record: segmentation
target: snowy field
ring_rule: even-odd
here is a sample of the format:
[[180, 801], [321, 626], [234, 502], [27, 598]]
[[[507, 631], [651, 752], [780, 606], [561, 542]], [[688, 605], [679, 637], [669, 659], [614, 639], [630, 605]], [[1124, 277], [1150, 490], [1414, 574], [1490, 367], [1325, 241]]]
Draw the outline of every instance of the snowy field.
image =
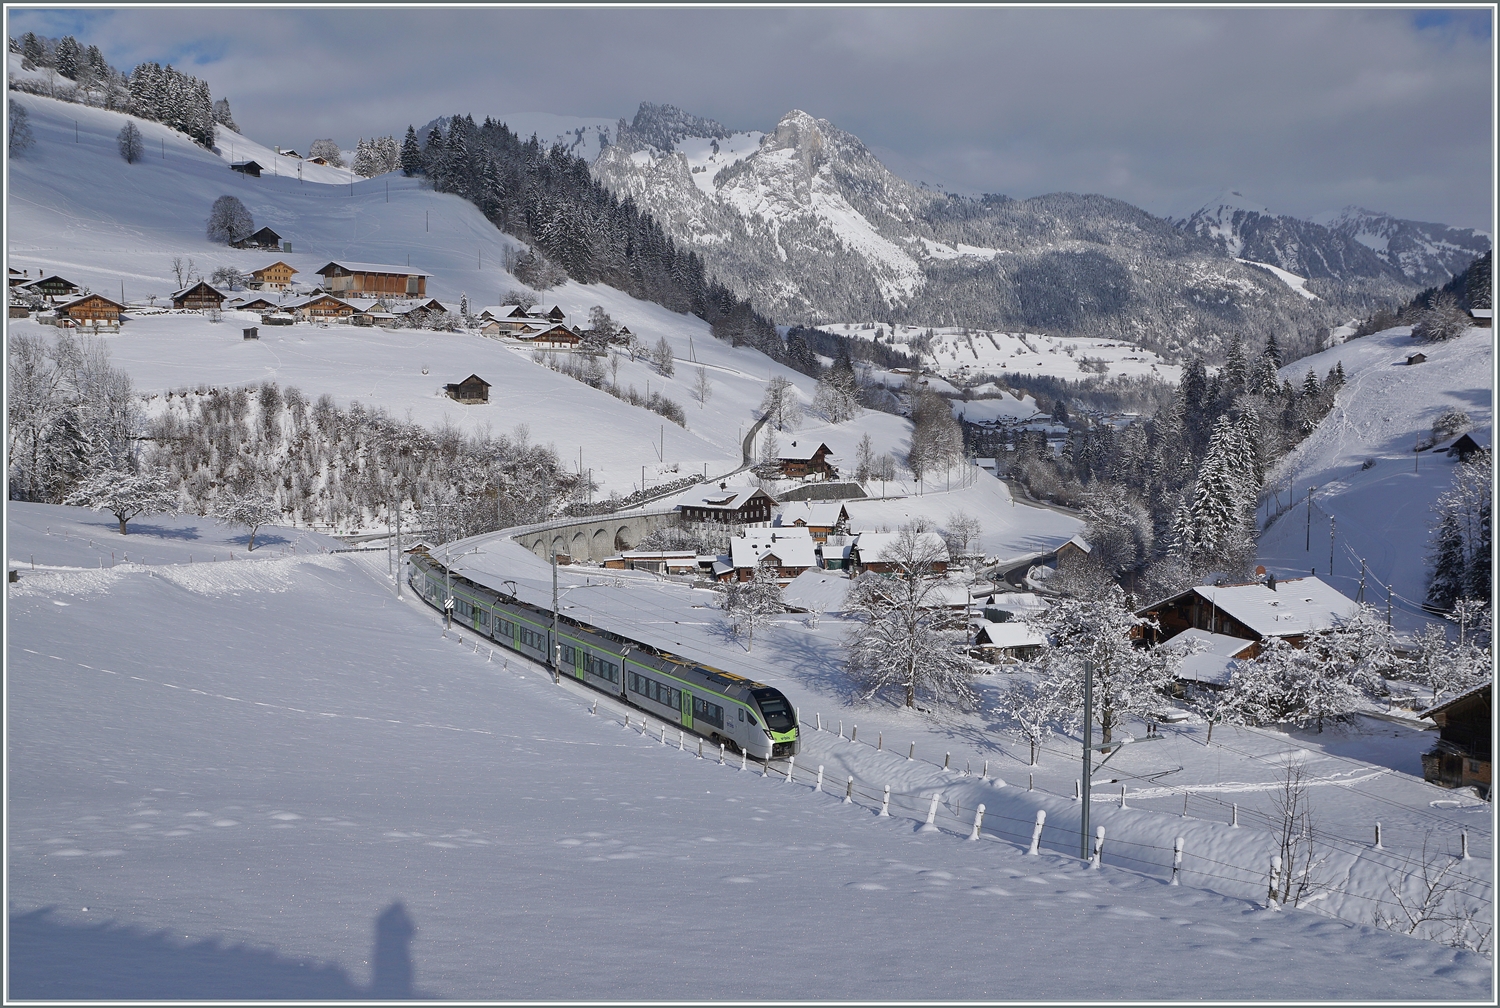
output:
[[[106, 339], [113, 359], [145, 394], [202, 385], [219, 387], [271, 381], [386, 410], [397, 419], [505, 432], [525, 423], [536, 441], [552, 444], [571, 467], [579, 455], [604, 490], [627, 494], [640, 487], [642, 465], [651, 484], [693, 472], [721, 473], [740, 466], [741, 444], [772, 375], [787, 376], [807, 410], [801, 435], [818, 437], [850, 466], [860, 437], [869, 432], [877, 451], [904, 456], [911, 425], [903, 418], [871, 412], [836, 426], [811, 409], [816, 383], [755, 351], [733, 348], [711, 337], [706, 323], [602, 286], [568, 282], [541, 294], [543, 308], [558, 305], [575, 324], [586, 324], [590, 306], [600, 305], [649, 345], [665, 337], [676, 357], [674, 377], [663, 376], [644, 362], [620, 361], [618, 385], [660, 392], [684, 407], [687, 429], [533, 363], [530, 354], [478, 335], [338, 326], [261, 327], [259, 342], [242, 340], [240, 329], [259, 323], [256, 315], [228, 312], [218, 325], [197, 314], [140, 314]], [[282, 259], [299, 270], [298, 282], [316, 281], [313, 271], [333, 259], [398, 264], [429, 272], [428, 295], [454, 304], [466, 293], [475, 312], [518, 284], [500, 265], [519, 243], [495, 229], [471, 204], [394, 173], [346, 186], [283, 175], [249, 178], [227, 169], [230, 143], [243, 158], [236, 135], [221, 131], [221, 158], [156, 123], [138, 122], [147, 146], [167, 155], [128, 166], [114, 148], [125, 115], [27, 95], [36, 147], [10, 162], [9, 245], [12, 266], [62, 275], [107, 295], [137, 301], [174, 290], [173, 257], [191, 258], [204, 277], [221, 265], [248, 271]], [[205, 240], [204, 223], [213, 200], [226, 192], [243, 200], [258, 226], [270, 224], [293, 246], [290, 254], [235, 250]], [[493, 385], [488, 406], [461, 406], [441, 394], [441, 385], [462, 380], [474, 372]], [[711, 382], [710, 399], [700, 404], [692, 392], [700, 365]], [[9, 323], [12, 334], [56, 332], [27, 319]]]
[[[1153, 351], [1120, 341], [1077, 337], [1056, 337], [1043, 334], [995, 332], [951, 326], [880, 325], [886, 332], [885, 341], [913, 353], [910, 343], [930, 329], [934, 335], [932, 350], [923, 356], [923, 364], [948, 377], [962, 378], [970, 374], [1017, 374], [1081, 380], [1112, 376], [1153, 376], [1172, 383], [1180, 380], [1181, 366], [1168, 364]], [[824, 330], [871, 341], [876, 333], [876, 323], [860, 322], [821, 326]], [[1104, 373], [1081, 366], [1087, 361], [1103, 362], [1108, 367]]]
[[[555, 685], [535, 668], [441, 636], [436, 613], [391, 592], [383, 558], [321, 555], [205, 565], [39, 573], [9, 587], [9, 831], [10, 997], [20, 998], [373, 998], [415, 994], [452, 999], [1048, 999], [1065, 989], [1072, 999], [1486, 999], [1490, 963], [1470, 954], [1297, 910], [1270, 913], [1251, 900], [1130, 870], [1128, 846], [1109, 847], [1097, 872], [1078, 861], [1062, 828], [1031, 858], [1004, 819], [1031, 799], [1066, 822], [1071, 800], [1024, 791], [1014, 760], [1003, 768], [1004, 788], [868, 748], [811, 729], [792, 783], [777, 765], [768, 777], [625, 728], [607, 700], [590, 716], [591, 694]], [[1176, 832], [1200, 852], [1228, 827], [1100, 805], [1098, 819], [1123, 840]], [[882, 819], [867, 795], [885, 781], [910, 794]], [[916, 831], [928, 792], [946, 792], [937, 832]], [[975, 799], [990, 804], [981, 841], [966, 842]], [[1085, 961], [1056, 953], [1081, 933], [1095, 933]], [[858, 802], [842, 803], [844, 767], [861, 778]], [[812, 763], [827, 765], [825, 794], [813, 791]], [[63, 567], [72, 555], [37, 557]]]
[[[1298, 385], [1310, 368], [1322, 379], [1340, 361], [1348, 378], [1331, 411], [1312, 434], [1285, 458], [1267, 479], [1281, 505], [1297, 502], [1259, 538], [1259, 562], [1280, 576], [1294, 576], [1314, 570], [1351, 599], [1358, 593], [1361, 558], [1367, 563], [1366, 601], [1384, 608], [1387, 585], [1393, 589], [1392, 617], [1400, 629], [1414, 629], [1428, 621], [1419, 608], [1426, 595], [1427, 545], [1437, 497], [1450, 486], [1458, 461], [1424, 451], [1418, 460], [1412, 448], [1429, 433], [1434, 420], [1453, 408], [1467, 413], [1487, 441], [1492, 420], [1492, 333], [1477, 328], [1443, 344], [1419, 344], [1410, 339], [1410, 327], [1400, 327], [1343, 344], [1285, 367], [1281, 376]], [[1406, 356], [1420, 349], [1428, 358], [1425, 363], [1407, 366]], [[1309, 484], [1316, 486], [1309, 530], [1306, 496]], [[1330, 542], [1330, 517], [1336, 522], [1336, 538]]]

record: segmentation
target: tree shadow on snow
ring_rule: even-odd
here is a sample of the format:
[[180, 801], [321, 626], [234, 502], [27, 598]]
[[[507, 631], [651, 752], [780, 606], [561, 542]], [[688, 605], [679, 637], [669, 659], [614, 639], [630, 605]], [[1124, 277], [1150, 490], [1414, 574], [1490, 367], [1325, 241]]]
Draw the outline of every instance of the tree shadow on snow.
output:
[[[183, 528], [172, 528], [158, 525], [144, 524], [137, 521], [128, 522], [128, 534], [120, 539], [123, 543], [139, 538], [153, 538], [183, 541], [196, 541], [202, 538], [196, 526]], [[113, 520], [101, 522], [82, 522], [82, 524], [102, 529], [115, 535], [119, 534], [118, 522]]]
[[9, 993], [12, 998], [31, 1000], [165, 1001], [262, 1000], [355, 1000], [438, 999], [438, 995], [415, 988], [410, 944], [417, 928], [402, 904], [395, 901], [376, 918], [371, 982], [367, 987], [356, 982], [337, 964], [283, 956], [270, 948], [225, 943], [215, 938], [190, 942], [164, 930], [154, 931], [109, 921], [98, 924], [66, 923], [55, 919], [53, 906], [10, 916]]
[[[255, 550], [258, 551], [264, 547], [288, 545], [293, 541], [285, 536], [263, 530], [255, 534]], [[243, 535], [226, 539], [226, 543], [247, 547], [248, 553], [249, 533]]]

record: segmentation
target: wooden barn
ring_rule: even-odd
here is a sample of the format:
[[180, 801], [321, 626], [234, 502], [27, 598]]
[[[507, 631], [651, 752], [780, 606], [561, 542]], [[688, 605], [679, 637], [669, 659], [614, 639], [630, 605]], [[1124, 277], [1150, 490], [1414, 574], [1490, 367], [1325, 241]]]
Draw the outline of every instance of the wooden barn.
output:
[[222, 308], [226, 295], [204, 281], [200, 281], [188, 287], [173, 293], [171, 297], [173, 307], [179, 309], [189, 309], [202, 310]]
[[539, 347], [559, 349], [576, 347], [581, 341], [581, 337], [564, 326], [558, 323], [533, 334], [519, 334], [528, 344]]
[[290, 286], [293, 276], [299, 271], [282, 261], [278, 261], [267, 266], [251, 271], [252, 284], [262, 289], [285, 290]]
[[1424, 711], [1423, 716], [1432, 718], [1438, 725], [1440, 737], [1431, 750], [1422, 756], [1425, 781], [1449, 788], [1476, 786], [1488, 799], [1491, 782], [1492, 684], [1486, 683]]
[[1308, 634], [1330, 628], [1348, 618], [1356, 603], [1315, 576], [1226, 586], [1198, 585], [1137, 611], [1136, 615], [1155, 622], [1157, 626], [1146, 630], [1146, 643], [1159, 644], [1191, 628], [1251, 641], [1256, 645], [1251, 657], [1258, 655], [1260, 640], [1277, 636], [1300, 648]]
[[1474, 326], [1481, 328], [1491, 328], [1493, 324], [1493, 308], [1475, 308], [1468, 310]]
[[58, 307], [59, 318], [67, 318], [75, 325], [102, 325], [119, 326], [121, 319], [121, 313], [126, 310], [124, 305], [98, 294], [91, 293]]
[[368, 296], [389, 295], [425, 297], [428, 274], [398, 266], [355, 262], [331, 262], [315, 272], [324, 278], [323, 288], [334, 293], [363, 293]]
[[445, 385], [445, 390], [449, 397], [460, 403], [470, 404], [487, 403], [490, 384], [472, 373], [468, 378], [459, 383], [452, 383]]
[[263, 167], [258, 162], [251, 160], [232, 162], [230, 165], [231, 170], [253, 177], [260, 177]]
[[355, 309], [345, 302], [328, 294], [314, 296], [302, 302], [288, 307], [302, 311], [309, 320], [313, 322], [346, 320], [354, 314]]
[[277, 309], [277, 304], [263, 297], [257, 297], [250, 300], [241, 302], [226, 302], [226, 306], [235, 310], [258, 312], [269, 312]]
[[1415, 352], [1407, 356], [1406, 361], [1407, 366], [1425, 363], [1428, 359], [1426, 354], [1421, 352]]
[[281, 246], [281, 236], [269, 227], [263, 227], [250, 235], [237, 241], [231, 243], [231, 247], [239, 249], [262, 249], [279, 250]]

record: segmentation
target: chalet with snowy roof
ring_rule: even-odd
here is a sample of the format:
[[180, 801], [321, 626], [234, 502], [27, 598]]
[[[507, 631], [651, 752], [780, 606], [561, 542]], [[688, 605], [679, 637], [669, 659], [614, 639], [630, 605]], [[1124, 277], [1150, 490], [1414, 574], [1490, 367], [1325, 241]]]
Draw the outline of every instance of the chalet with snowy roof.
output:
[[783, 603], [792, 611], [824, 613], [837, 613], [845, 610], [850, 589], [853, 583], [848, 577], [809, 567], [790, 581], [783, 590]]
[[975, 656], [993, 664], [1029, 661], [1048, 643], [1044, 634], [1025, 623], [1017, 622], [996, 623], [987, 621], [979, 621], [974, 637], [973, 647]]
[[776, 463], [784, 478], [803, 478], [809, 476], [816, 476], [827, 479], [837, 476], [837, 470], [828, 462], [832, 452], [825, 443], [804, 441], [795, 441], [778, 452]]
[[301, 311], [306, 318], [315, 322], [346, 321], [354, 314], [355, 310], [353, 306], [342, 300], [329, 294], [321, 294], [286, 306], [290, 310]]
[[258, 296], [248, 300], [238, 299], [224, 302], [224, 307], [229, 309], [245, 311], [262, 312], [274, 311], [279, 307], [277, 303], [266, 298]]
[[1078, 560], [1090, 555], [1092, 548], [1088, 542], [1079, 536], [1074, 536], [1056, 550], [1056, 558], [1059, 565], [1070, 560]]
[[1468, 311], [1475, 327], [1486, 328], [1491, 328], [1493, 323], [1493, 308], [1473, 308]]
[[250, 176], [259, 178], [264, 166], [253, 160], [234, 161], [230, 165], [231, 170]]
[[[856, 574], [868, 571], [876, 573], [895, 573], [902, 569], [899, 561], [892, 555], [903, 533], [862, 531], [856, 537], [850, 555], [850, 567]], [[940, 536], [934, 532], [917, 533], [920, 551], [933, 555], [932, 574], [945, 574], [950, 558], [946, 545]]]
[[1426, 354], [1421, 352], [1415, 352], [1407, 356], [1405, 363], [1409, 366], [1425, 363], [1428, 359]]
[[333, 293], [349, 293], [362, 292], [368, 295], [401, 295], [426, 297], [426, 280], [431, 275], [399, 266], [347, 261], [333, 261], [316, 271], [317, 275], [322, 276], [324, 288]]
[[1259, 643], [1242, 638], [1191, 627], [1159, 646], [1181, 656], [1176, 676], [1179, 683], [1188, 683], [1218, 689], [1228, 685], [1238, 662], [1252, 658], [1259, 651]]
[[500, 319], [504, 318], [525, 320], [531, 317], [524, 308], [515, 304], [486, 306], [475, 316], [482, 320]]
[[227, 295], [203, 280], [192, 285], [175, 292], [170, 296], [173, 308], [198, 310], [221, 309]]
[[330, 163], [326, 158], [319, 156], [306, 159], [306, 163], [320, 165], [329, 165]]
[[1031, 619], [1047, 612], [1050, 606], [1045, 598], [1035, 592], [998, 592], [977, 598], [977, 602], [986, 620], [996, 623], [1003, 623]]
[[278, 261], [269, 265], [252, 271], [251, 275], [252, 285], [260, 289], [268, 289], [282, 291], [287, 290], [292, 282], [292, 278], [299, 271], [282, 261]]
[[9, 266], [8, 271], [8, 285], [11, 289], [29, 283], [29, 271], [25, 270], [19, 270]]
[[284, 150], [277, 146], [276, 152], [283, 156], [287, 156], [299, 159], [303, 159], [303, 155], [293, 149], [288, 149]]
[[527, 322], [512, 318], [491, 318], [482, 324], [479, 331], [484, 335], [499, 338], [511, 336], [524, 339], [528, 334], [534, 334], [539, 331], [537, 327]]
[[1487, 799], [1491, 788], [1492, 684], [1486, 683], [1423, 711], [1422, 716], [1431, 718], [1439, 727], [1439, 738], [1430, 751], [1422, 756], [1424, 780], [1449, 788], [1476, 786]]
[[627, 326], [621, 325], [610, 335], [610, 342], [618, 344], [628, 344], [634, 335]]
[[775, 499], [756, 486], [731, 486], [721, 482], [716, 488], [695, 488], [678, 499], [678, 509], [683, 522], [715, 522], [729, 524], [755, 524], [770, 522], [772, 510], [776, 503]]
[[781, 581], [786, 582], [817, 566], [815, 545], [807, 529], [765, 528], [751, 528], [730, 539], [732, 572], [723, 579], [752, 580], [757, 568], [769, 570]]
[[546, 349], [566, 349], [575, 347], [581, 343], [581, 337], [564, 325], [555, 324], [534, 333], [514, 334], [528, 345]]
[[1301, 646], [1307, 635], [1339, 625], [1353, 613], [1355, 603], [1315, 576], [1226, 586], [1198, 585], [1139, 610], [1135, 615], [1157, 622], [1157, 628], [1144, 628], [1146, 643], [1157, 645], [1193, 628], [1255, 643], [1250, 658], [1259, 653], [1259, 640], [1274, 637], [1284, 639], [1295, 646]]
[[850, 519], [846, 509], [841, 502], [796, 502], [786, 505], [776, 523], [782, 527], [806, 527], [817, 543], [826, 543], [831, 533], [848, 531]]
[[559, 306], [554, 305], [549, 311], [542, 313], [538, 313], [533, 310], [530, 317], [541, 319], [545, 319], [555, 323], [560, 323], [565, 321], [567, 317], [566, 313], [562, 312]]
[[78, 296], [81, 292], [80, 286], [58, 275], [51, 275], [24, 285], [23, 286], [51, 301], [70, 300]]
[[1475, 453], [1489, 449], [1488, 430], [1476, 430], [1438, 444], [1431, 450], [1436, 454], [1445, 454], [1450, 457], [1455, 457], [1461, 462], [1467, 462]]
[[263, 227], [250, 235], [231, 243], [231, 247], [239, 249], [262, 249], [279, 250], [281, 246], [281, 236], [269, 227]]
[[468, 378], [459, 383], [452, 383], [445, 385], [445, 390], [448, 396], [458, 402], [468, 404], [479, 404], [488, 402], [488, 391], [491, 385], [472, 373]]
[[121, 313], [126, 310], [126, 306], [101, 295], [90, 293], [60, 306], [57, 310], [59, 319], [65, 318], [78, 326], [94, 326], [101, 325], [118, 326], [121, 321]]

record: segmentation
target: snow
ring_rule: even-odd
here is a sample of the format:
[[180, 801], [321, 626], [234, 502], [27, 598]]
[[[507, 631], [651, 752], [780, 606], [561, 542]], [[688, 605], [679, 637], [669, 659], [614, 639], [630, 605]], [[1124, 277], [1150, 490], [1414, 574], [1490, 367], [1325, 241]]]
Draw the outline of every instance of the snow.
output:
[[795, 610], [821, 613], [838, 612], [843, 611], [852, 582], [844, 572], [835, 573], [813, 568], [800, 573], [783, 589], [782, 596], [787, 606]]
[[733, 134], [726, 138], [717, 140], [705, 137], [686, 137], [676, 143], [675, 151], [685, 157], [688, 162], [690, 175], [695, 184], [707, 196], [714, 197], [717, 191], [714, 179], [718, 173], [758, 151], [764, 133], [759, 131], [747, 131]]
[[1270, 272], [1292, 289], [1308, 300], [1320, 300], [1317, 295], [1306, 289], [1307, 279], [1270, 264], [1244, 259], [1236, 259], [1241, 263], [1261, 268]]
[[[1448, 410], [1466, 411], [1476, 429], [1492, 425], [1492, 332], [1476, 328], [1445, 343], [1419, 344], [1410, 339], [1410, 327], [1399, 327], [1342, 344], [1282, 368], [1282, 376], [1297, 385], [1310, 368], [1322, 379], [1340, 361], [1347, 377], [1327, 418], [1268, 475], [1269, 500], [1262, 500], [1262, 510], [1287, 508], [1259, 537], [1259, 562], [1279, 577], [1303, 575], [1316, 568], [1319, 576], [1352, 600], [1359, 592], [1360, 560], [1366, 561], [1365, 600], [1384, 609], [1387, 585], [1392, 588], [1391, 617], [1399, 630], [1414, 630], [1432, 619], [1420, 609], [1426, 593], [1427, 546], [1435, 499], [1450, 486], [1458, 461], [1424, 451], [1416, 461], [1412, 447], [1429, 434], [1433, 421]], [[1406, 355], [1419, 349], [1429, 357], [1421, 366], [1405, 366]], [[1309, 528], [1306, 498], [1308, 485], [1316, 486]], [[1330, 517], [1337, 522], [1330, 572]]]
[[[401, 965], [411, 966], [411, 993], [445, 999], [524, 998], [701, 998], [707, 962], [732, 979], [733, 998], [780, 999], [791, 989], [833, 999], [1084, 998], [1305, 997], [1483, 999], [1489, 963], [1470, 954], [1297, 910], [1269, 913], [1232, 882], [1196, 874], [1213, 863], [1259, 864], [1267, 836], [1260, 830], [1099, 803], [1093, 818], [1108, 827], [1103, 869], [1090, 871], [1069, 849], [1071, 797], [945, 773], [928, 762], [943, 742], [923, 735], [918, 760], [875, 748], [863, 714], [858, 742], [806, 727], [795, 782], [707, 759], [631, 727], [609, 699], [551, 680], [531, 663], [440, 636], [437, 613], [392, 595], [383, 560], [336, 556], [279, 560], [276, 586], [242, 583], [228, 606], [209, 581], [179, 583], [157, 568], [120, 570], [106, 592], [92, 588], [89, 571], [39, 576], [9, 587], [10, 989], [11, 997], [356, 998], [401, 996]], [[1055, 952], [1071, 935], [1127, 924], [1131, 941], [1095, 945], [1088, 970], [1060, 966]], [[1188, 838], [1184, 886], [1163, 884], [1172, 835]], [[1324, 793], [1354, 793], [1370, 779], [1333, 761]], [[1024, 855], [1034, 808], [1049, 810], [1041, 857]], [[728, 941], [710, 918], [756, 922], [754, 942]], [[932, 794], [942, 791], [937, 833], [914, 832]], [[546, 568], [520, 550], [511, 572], [545, 580]], [[886, 941], [848, 939], [899, 924], [902, 956]], [[988, 805], [981, 842], [965, 842], [977, 801]], [[1481, 817], [1457, 807], [1432, 810], [1433, 818], [1479, 825]], [[874, 816], [884, 783], [894, 791], [891, 818]], [[857, 802], [842, 803], [844, 774], [857, 775]], [[226, 579], [243, 563], [194, 566]], [[415, 930], [404, 935], [392, 906], [399, 903]], [[818, 764], [826, 767], [824, 793], [812, 790]], [[1370, 856], [1339, 862], [1359, 875]]]

